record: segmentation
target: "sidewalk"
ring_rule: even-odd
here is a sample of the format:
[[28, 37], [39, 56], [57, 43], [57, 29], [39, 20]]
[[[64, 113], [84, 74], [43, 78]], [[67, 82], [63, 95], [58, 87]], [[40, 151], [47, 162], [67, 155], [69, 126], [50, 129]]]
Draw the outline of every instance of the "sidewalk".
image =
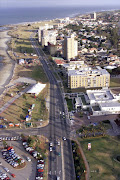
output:
[[113, 129], [114, 133], [115, 136], [120, 135], [120, 127], [115, 123], [116, 122], [111, 120], [110, 122]]

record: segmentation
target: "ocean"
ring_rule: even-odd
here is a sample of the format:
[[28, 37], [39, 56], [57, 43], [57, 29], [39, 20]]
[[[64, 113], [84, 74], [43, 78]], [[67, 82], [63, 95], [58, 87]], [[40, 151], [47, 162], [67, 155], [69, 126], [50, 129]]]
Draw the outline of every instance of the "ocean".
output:
[[49, 20], [57, 18], [72, 17], [78, 14], [84, 14], [92, 12], [96, 12], [110, 10], [116, 10], [120, 9], [120, 7], [116, 6], [81, 6], [79, 7], [41, 7], [25, 8], [27, 7], [21, 8], [0, 8], [0, 26], [2, 26], [6, 25], [22, 23], [27, 22], [33, 22], [38, 21]]

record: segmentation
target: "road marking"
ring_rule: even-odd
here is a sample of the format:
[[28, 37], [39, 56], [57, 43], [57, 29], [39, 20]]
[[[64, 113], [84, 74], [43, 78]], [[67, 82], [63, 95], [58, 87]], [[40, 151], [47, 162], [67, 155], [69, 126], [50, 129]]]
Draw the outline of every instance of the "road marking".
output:
[[61, 149], [62, 161], [62, 179], [65, 180], [64, 165], [64, 161], [63, 148], [63, 141], [61, 141]]

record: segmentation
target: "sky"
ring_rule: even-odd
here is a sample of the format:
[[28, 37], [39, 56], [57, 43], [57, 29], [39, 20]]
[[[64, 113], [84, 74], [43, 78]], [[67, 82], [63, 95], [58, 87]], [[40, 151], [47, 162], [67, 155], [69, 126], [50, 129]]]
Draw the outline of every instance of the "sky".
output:
[[105, 6], [106, 5], [110, 6], [115, 5], [113, 6], [119, 5], [120, 7], [120, 0], [0, 0], [0, 7], [7, 7], [5, 8], [10, 7], [41, 7], [46, 6], [44, 7], [55, 6], [79, 6], [77, 5], [81, 6], [84, 5], [82, 6], [90, 5], [99, 6], [97, 5], [101, 6]]

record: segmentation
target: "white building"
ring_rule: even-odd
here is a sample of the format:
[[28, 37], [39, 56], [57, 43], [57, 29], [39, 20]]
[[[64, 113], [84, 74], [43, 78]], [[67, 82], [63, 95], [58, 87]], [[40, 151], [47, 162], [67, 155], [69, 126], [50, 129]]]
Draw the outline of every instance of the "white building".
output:
[[91, 14], [91, 19], [96, 20], [96, 13], [95, 12]]
[[43, 37], [42, 33], [43, 34], [46, 33], [48, 29], [53, 29], [53, 25], [46, 24], [43, 26], [39, 26], [38, 35], [38, 39], [40, 43], [41, 41], [41, 37]]
[[39, 42], [40, 42], [42, 46], [48, 46], [48, 42], [54, 45], [56, 45], [56, 40], [57, 34], [58, 36], [57, 30], [50, 30], [42, 29], [44, 30], [40, 30], [39, 35]]
[[101, 115], [114, 114], [119, 114], [120, 112], [120, 101], [119, 103], [120, 97], [120, 93], [118, 96], [114, 94], [108, 89], [102, 89], [100, 90], [88, 90], [86, 91], [90, 101], [90, 105], [92, 109], [93, 113], [93, 116]]

